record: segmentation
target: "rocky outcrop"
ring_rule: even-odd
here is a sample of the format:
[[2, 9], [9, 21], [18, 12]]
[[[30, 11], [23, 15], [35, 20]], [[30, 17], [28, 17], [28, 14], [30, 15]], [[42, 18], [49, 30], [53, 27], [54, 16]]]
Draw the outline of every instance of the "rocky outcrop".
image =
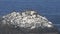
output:
[[58, 34], [58, 30], [53, 26], [52, 22], [50, 22], [47, 18], [40, 15], [36, 12], [34, 11], [26, 11], [24, 12], [13, 12], [4, 16], [0, 19], [0, 33], [3, 34]]
[[32, 11], [27, 11], [23, 12], [19, 13], [21, 12], [13, 12], [7, 15], [3, 16], [3, 19], [5, 20], [2, 20], [3, 24], [14, 25], [15, 25], [16, 28], [17, 26], [20, 27], [24, 28], [28, 28], [32, 29], [40, 27], [42, 28], [47, 27], [53, 27], [52, 23], [51, 22], [47, 20], [48, 19], [38, 14], [36, 13], [38, 12]]

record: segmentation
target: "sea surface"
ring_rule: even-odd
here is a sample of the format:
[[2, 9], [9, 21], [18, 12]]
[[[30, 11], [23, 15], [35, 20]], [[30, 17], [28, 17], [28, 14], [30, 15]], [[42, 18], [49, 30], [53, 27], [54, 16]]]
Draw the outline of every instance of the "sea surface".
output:
[[10, 13], [14, 11], [12, 10], [16, 10], [18, 13], [18, 11], [29, 10], [34, 10], [38, 12], [38, 14], [40, 14], [44, 16], [50, 21], [54, 24], [56, 25], [54, 26], [58, 26], [57, 27], [60, 31], [60, 0], [0, 0], [0, 16], [2, 16]]

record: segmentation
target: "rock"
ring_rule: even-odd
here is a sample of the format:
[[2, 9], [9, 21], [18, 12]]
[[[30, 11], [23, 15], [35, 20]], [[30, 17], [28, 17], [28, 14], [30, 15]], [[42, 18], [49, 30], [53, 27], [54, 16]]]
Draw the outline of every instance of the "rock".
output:
[[[5, 25], [5, 23], [10, 25], [10, 24], [21, 27], [26, 28], [30, 28], [31, 29], [40, 27], [44, 28], [45, 27], [53, 27], [52, 23], [51, 22], [47, 20], [48, 19], [44, 17], [39, 15], [40, 14], [36, 14], [38, 13], [34, 11], [27, 11], [25, 12], [20, 13], [18, 12], [13, 12], [7, 15], [3, 16], [4, 20], [1, 21], [4, 23]], [[21, 16], [21, 14], [22, 14], [22, 15]], [[33, 23], [33, 24], [32, 25], [32, 23]]]
[[[0, 27], [0, 33], [2, 34], [58, 34], [57, 28], [56, 30], [55, 28], [52, 23], [53, 22], [50, 22], [47, 18], [40, 15], [35, 11], [26, 11], [21, 13], [19, 12], [13, 12], [2, 17], [1, 21], [0, 19], [2, 27], [1, 25]], [[3, 32], [4, 32], [5, 33], [3, 33]]]

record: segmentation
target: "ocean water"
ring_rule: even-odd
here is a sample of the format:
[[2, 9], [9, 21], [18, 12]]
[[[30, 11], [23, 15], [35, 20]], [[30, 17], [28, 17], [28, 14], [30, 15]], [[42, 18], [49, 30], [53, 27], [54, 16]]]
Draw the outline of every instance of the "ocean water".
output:
[[[60, 28], [60, 0], [0, 0], [0, 16], [2, 16], [10, 13], [14, 11], [13, 10], [19, 11], [28, 10], [34, 10], [38, 12], [40, 14], [46, 17], [46, 18], [58, 27], [59, 30]], [[58, 25], [56, 25], [56, 24], [57, 24]]]

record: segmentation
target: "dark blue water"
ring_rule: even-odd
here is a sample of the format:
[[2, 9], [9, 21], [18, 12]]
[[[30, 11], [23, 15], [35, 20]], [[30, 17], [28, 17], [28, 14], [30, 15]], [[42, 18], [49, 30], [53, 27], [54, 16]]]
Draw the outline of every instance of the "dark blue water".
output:
[[[11, 12], [13, 11], [11, 10], [15, 10], [20, 11], [29, 9], [36, 10], [38, 13], [43, 15], [49, 19], [47, 20], [51, 20], [50, 21], [54, 23], [52, 24], [60, 24], [60, 0], [0, 0], [0, 16], [2, 16], [7, 14]], [[60, 30], [60, 25], [58, 25], [57, 26]]]

